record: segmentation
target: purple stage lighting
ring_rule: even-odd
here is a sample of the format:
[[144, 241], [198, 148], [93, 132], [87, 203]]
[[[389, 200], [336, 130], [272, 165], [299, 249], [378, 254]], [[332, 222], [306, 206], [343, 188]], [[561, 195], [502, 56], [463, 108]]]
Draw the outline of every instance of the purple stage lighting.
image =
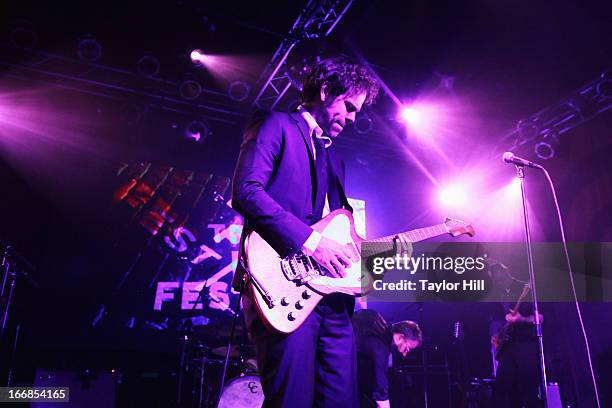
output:
[[198, 64], [206, 64], [212, 62], [212, 58], [209, 56], [205, 54], [199, 49], [195, 49], [190, 53], [190, 57], [192, 62]]
[[555, 156], [555, 150], [552, 145], [546, 142], [542, 141], [537, 143], [536, 143], [534, 147], [534, 151], [538, 158], [545, 160], [549, 160]]
[[190, 57], [193, 62], [197, 62], [202, 54], [200, 50], [194, 50], [190, 53]]
[[186, 138], [192, 140], [196, 142], [203, 142], [210, 133], [210, 129], [208, 125], [202, 120], [193, 120], [186, 126], [184, 134]]
[[440, 110], [437, 104], [429, 103], [419, 102], [408, 105], [404, 105], [401, 109], [399, 115], [401, 120], [409, 131], [420, 138], [429, 139], [439, 133], [440, 129], [443, 125], [443, 118]]
[[509, 186], [508, 187], [509, 194], [515, 197], [519, 196], [520, 195], [521, 189], [521, 181], [518, 177], [514, 177], [516, 178], [513, 178]]
[[403, 107], [401, 110], [400, 116], [404, 122], [410, 125], [418, 126], [421, 121], [421, 116], [419, 110], [413, 107]]
[[449, 208], [459, 208], [465, 205], [467, 201], [467, 194], [463, 186], [459, 185], [455, 185], [441, 189], [438, 196], [440, 202], [444, 207]]

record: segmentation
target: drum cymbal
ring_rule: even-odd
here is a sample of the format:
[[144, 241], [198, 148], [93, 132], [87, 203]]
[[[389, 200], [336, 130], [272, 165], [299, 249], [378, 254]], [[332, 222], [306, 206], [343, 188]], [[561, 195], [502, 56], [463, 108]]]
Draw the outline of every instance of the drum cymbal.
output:
[[[254, 356], [255, 352], [254, 347], [250, 345], [232, 345], [230, 349], [229, 357], [234, 358], [245, 357], [245, 358]], [[211, 349], [212, 354], [215, 355], [225, 357], [227, 350], [227, 346], [222, 346]]]
[[[220, 346], [222, 347], [217, 347], [212, 349], [211, 351], [213, 355], [221, 356], [225, 356], [227, 350], [227, 346]], [[232, 358], [236, 358], [240, 357], [240, 350], [239, 346], [235, 345], [232, 345], [230, 349], [229, 357]]]
[[[220, 338], [229, 337], [231, 332], [231, 325], [222, 325], [224, 326], [216, 325], [203, 325], [193, 327], [193, 333], [200, 336], [208, 336]], [[242, 325], [236, 325], [234, 332], [234, 337], [240, 336], [244, 334], [244, 330]]]

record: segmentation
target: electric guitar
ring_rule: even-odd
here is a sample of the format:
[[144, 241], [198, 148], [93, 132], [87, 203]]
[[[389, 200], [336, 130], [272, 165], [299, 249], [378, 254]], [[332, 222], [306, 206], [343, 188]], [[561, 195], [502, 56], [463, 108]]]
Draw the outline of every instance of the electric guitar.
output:
[[[348, 249], [352, 263], [346, 270], [346, 277], [329, 277], [329, 272], [312, 258], [299, 251], [285, 258], [280, 258], [273, 248], [256, 232], [251, 232], [245, 242], [245, 258], [249, 272], [248, 278], [260, 316], [266, 325], [282, 333], [290, 333], [299, 327], [325, 295], [333, 293], [341, 293], [357, 296], [364, 295], [364, 286], [369, 287], [373, 281], [371, 276], [362, 275], [361, 261], [361, 243], [366, 240], [356, 233], [352, 214], [343, 208], [332, 212], [311, 227], [326, 237], [337, 241]], [[474, 227], [462, 221], [446, 218], [444, 223], [428, 227], [367, 241], [369, 243], [392, 243], [398, 240], [402, 242], [416, 242], [448, 233], [455, 237], [463, 234], [474, 235]]]
[[[491, 341], [493, 345], [495, 358], [498, 359], [502, 352], [504, 344], [509, 338], [509, 333], [512, 323], [506, 322], [502, 328], [500, 329], [498, 333], [492, 336]], [[525, 298], [528, 294], [531, 288], [529, 283], [526, 283], [523, 287], [522, 291], [513, 309], [514, 313], [518, 313], [519, 308], [521, 304]]]

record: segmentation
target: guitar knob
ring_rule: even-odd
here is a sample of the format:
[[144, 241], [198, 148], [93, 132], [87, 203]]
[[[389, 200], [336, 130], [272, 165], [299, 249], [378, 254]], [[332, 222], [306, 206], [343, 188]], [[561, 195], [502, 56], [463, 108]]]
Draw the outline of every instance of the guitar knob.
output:
[[304, 305], [305, 304], [301, 301], [303, 300], [298, 300], [295, 305], [296, 309], [303, 309]]
[[303, 299], [309, 299], [312, 295], [308, 290], [304, 290], [302, 294]]
[[287, 297], [283, 297], [280, 302], [281, 302], [281, 305], [285, 306], [289, 305], [289, 301]]
[[296, 320], [296, 314], [293, 313], [295, 312], [290, 312], [287, 317], [288, 319], [288, 320], [292, 321]]

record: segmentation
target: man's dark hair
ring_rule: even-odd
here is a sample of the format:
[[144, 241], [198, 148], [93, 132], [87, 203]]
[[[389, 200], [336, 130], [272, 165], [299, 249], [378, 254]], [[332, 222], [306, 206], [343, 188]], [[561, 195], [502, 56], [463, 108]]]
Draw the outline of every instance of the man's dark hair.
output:
[[306, 104], [311, 103], [317, 100], [320, 94], [321, 87], [326, 83], [330, 98], [326, 103], [330, 103], [337, 97], [345, 93], [350, 96], [364, 92], [366, 93], [365, 105], [370, 105], [375, 99], [378, 93], [379, 85], [374, 75], [369, 69], [362, 65], [350, 61], [344, 57], [335, 57], [322, 60], [311, 67], [311, 71], [304, 80], [303, 87], [300, 96], [302, 104]]
[[391, 329], [392, 333], [398, 333], [403, 335], [410, 340], [414, 340], [418, 341], [419, 345], [422, 344], [422, 333], [420, 328], [417, 323], [413, 321], [406, 320], [392, 324]]

